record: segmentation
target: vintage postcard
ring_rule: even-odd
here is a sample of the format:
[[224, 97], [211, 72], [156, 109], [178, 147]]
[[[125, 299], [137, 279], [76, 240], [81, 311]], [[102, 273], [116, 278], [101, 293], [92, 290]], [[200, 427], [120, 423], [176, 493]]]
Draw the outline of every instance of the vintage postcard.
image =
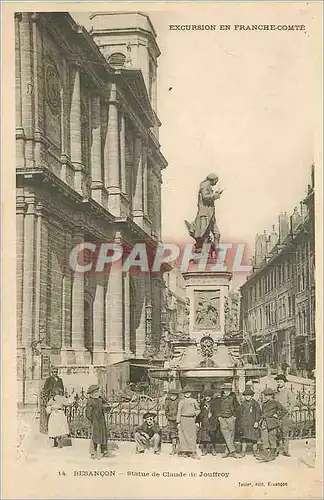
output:
[[322, 498], [322, 265], [323, 259], [322, 220], [322, 2], [242, 2], [130, 2], [72, 3], [2, 2], [2, 262], [2, 499], [201, 498]]

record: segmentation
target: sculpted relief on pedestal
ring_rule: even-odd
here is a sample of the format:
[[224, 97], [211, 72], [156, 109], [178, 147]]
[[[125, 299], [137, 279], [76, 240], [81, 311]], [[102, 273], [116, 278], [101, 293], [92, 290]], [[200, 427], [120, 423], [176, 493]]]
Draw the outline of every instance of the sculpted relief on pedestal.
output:
[[220, 325], [219, 320], [219, 313], [220, 303], [219, 292], [213, 291], [195, 291], [195, 324], [196, 328], [201, 329], [212, 329], [219, 328]]

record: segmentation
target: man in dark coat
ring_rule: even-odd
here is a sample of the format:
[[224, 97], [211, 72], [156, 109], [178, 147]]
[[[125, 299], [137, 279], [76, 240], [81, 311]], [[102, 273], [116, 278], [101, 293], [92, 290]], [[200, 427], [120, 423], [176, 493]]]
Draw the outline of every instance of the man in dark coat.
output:
[[221, 397], [219, 414], [219, 418], [220, 428], [226, 444], [227, 452], [223, 456], [223, 458], [231, 457], [236, 458], [240, 458], [243, 456], [236, 452], [234, 442], [236, 420], [239, 416], [240, 406], [236, 396], [234, 392], [232, 392], [232, 383], [224, 383], [223, 388], [223, 392]]
[[218, 397], [210, 390], [204, 390], [200, 408], [200, 413], [197, 418], [197, 420], [200, 424], [199, 435], [199, 439], [202, 455], [206, 455], [209, 451], [214, 457], [216, 454], [216, 441], [220, 433], [218, 417], [219, 417], [220, 405], [220, 397]]
[[261, 418], [260, 422], [261, 436], [263, 448], [263, 453], [258, 459], [263, 462], [268, 462], [274, 460], [277, 455], [277, 445], [278, 431], [280, 428], [280, 420], [287, 414], [287, 410], [279, 402], [274, 399], [275, 392], [270, 388], [266, 388], [262, 393], [264, 401], [262, 405]]
[[86, 418], [92, 423], [92, 435], [91, 458], [102, 458], [102, 456], [107, 454], [107, 443], [108, 437], [105, 416], [105, 412], [109, 411], [109, 407], [105, 400], [100, 396], [100, 389], [98, 385], [91, 385], [87, 390], [88, 398], [85, 413]]
[[256, 457], [257, 449], [257, 443], [260, 437], [259, 423], [261, 416], [261, 409], [259, 404], [253, 399], [254, 393], [253, 389], [248, 385], [243, 393], [244, 400], [241, 404], [240, 409], [240, 428], [242, 443], [242, 452], [245, 457], [248, 442], [252, 444], [253, 453]]
[[144, 453], [146, 449], [153, 447], [154, 454], [159, 454], [161, 447], [161, 429], [159, 425], [155, 421], [156, 414], [153, 412], [148, 412], [143, 415], [143, 423], [136, 429], [134, 438], [136, 443], [136, 453]]
[[64, 386], [63, 381], [58, 375], [58, 368], [56, 367], [52, 367], [50, 376], [47, 378], [44, 384], [43, 391], [42, 391], [44, 396], [45, 394], [49, 399], [55, 396], [57, 388], [58, 389], [60, 389], [64, 394]]
[[168, 428], [172, 445], [172, 449], [170, 454], [173, 455], [177, 453], [178, 435], [177, 416], [179, 401], [180, 400], [179, 395], [179, 391], [176, 389], [170, 389], [167, 398], [166, 397], [164, 412], [165, 410], [165, 416], [168, 422]]
[[40, 395], [40, 424], [41, 432], [47, 433], [48, 427], [48, 422], [49, 416], [46, 412], [46, 408], [49, 401], [51, 399], [56, 395], [58, 390], [62, 394], [64, 394], [64, 387], [63, 380], [58, 375], [58, 367], [52, 367], [50, 376], [45, 380], [44, 386], [42, 391]]

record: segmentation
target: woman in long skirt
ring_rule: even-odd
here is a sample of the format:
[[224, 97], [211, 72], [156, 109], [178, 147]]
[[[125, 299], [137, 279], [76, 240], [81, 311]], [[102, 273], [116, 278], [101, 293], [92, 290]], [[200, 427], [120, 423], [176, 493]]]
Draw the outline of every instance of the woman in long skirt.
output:
[[190, 456], [193, 458], [198, 458], [196, 451], [197, 445], [197, 435], [196, 418], [200, 412], [200, 408], [197, 400], [191, 397], [192, 390], [188, 385], [182, 390], [184, 398], [179, 401], [177, 416], [177, 420], [179, 436], [179, 441], [178, 454], [185, 456]]

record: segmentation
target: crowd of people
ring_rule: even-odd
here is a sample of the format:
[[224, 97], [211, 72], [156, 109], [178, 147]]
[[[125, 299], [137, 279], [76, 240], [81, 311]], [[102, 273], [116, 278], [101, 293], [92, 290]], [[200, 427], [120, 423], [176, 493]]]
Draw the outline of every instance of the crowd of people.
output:
[[[253, 382], [246, 385], [244, 392], [238, 397], [232, 389], [232, 383], [224, 383], [219, 390], [206, 390], [202, 393], [200, 403], [193, 395], [198, 391], [188, 385], [181, 390], [170, 389], [165, 401], [164, 411], [168, 424], [168, 430], [171, 443], [171, 454], [184, 457], [201, 458], [197, 451], [199, 445], [202, 455], [210, 454], [216, 457], [219, 443], [225, 443], [226, 450], [222, 457], [243, 458], [250, 446], [256, 459], [263, 462], [273, 461], [281, 453], [289, 458], [289, 433], [291, 412], [294, 406], [293, 394], [286, 385], [287, 379], [283, 373], [276, 377], [277, 389], [265, 388], [262, 392], [255, 389]], [[60, 448], [71, 445], [67, 418], [64, 410], [66, 406], [73, 404], [74, 398], [64, 396], [63, 382], [55, 369], [45, 383], [44, 390], [48, 396], [46, 407], [48, 436], [52, 439], [54, 447]], [[104, 456], [111, 456], [107, 446], [108, 436], [105, 413], [110, 411], [111, 407], [103, 397], [99, 385], [91, 385], [88, 389], [85, 416], [91, 427], [91, 439], [89, 452], [92, 458], [100, 459]], [[134, 436], [136, 453], [142, 454], [151, 447], [156, 455], [160, 453], [162, 444], [162, 430], [157, 421], [157, 414], [151, 411], [144, 413], [142, 424], [136, 428]], [[236, 446], [239, 440], [240, 446]]]

